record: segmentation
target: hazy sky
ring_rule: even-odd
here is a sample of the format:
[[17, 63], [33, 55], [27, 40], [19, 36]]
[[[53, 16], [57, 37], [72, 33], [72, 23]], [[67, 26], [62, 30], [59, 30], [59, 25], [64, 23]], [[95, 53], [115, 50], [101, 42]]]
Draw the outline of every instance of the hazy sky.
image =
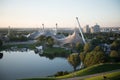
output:
[[58, 26], [61, 27], [75, 27], [77, 24], [75, 17], [78, 16], [81, 24], [81, 26], [86, 26], [84, 25], [88, 24], [91, 26], [95, 25], [97, 22], [100, 26], [104, 27], [109, 26], [111, 27], [118, 26], [120, 27], [120, 0], [0, 0], [0, 27], [8, 27], [9, 25], [13, 27], [33, 27], [35, 28], [43, 26], [40, 24], [44, 23], [45, 25], [45, 27], [55, 27], [55, 24], [58, 23]]

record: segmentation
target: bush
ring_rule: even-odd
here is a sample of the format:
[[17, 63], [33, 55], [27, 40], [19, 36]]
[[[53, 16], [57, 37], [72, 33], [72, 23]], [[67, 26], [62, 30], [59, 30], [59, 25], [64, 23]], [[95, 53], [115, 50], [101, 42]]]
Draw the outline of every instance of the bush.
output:
[[110, 57], [113, 58], [119, 57], [118, 52], [116, 50], [112, 50], [110, 53]]
[[109, 57], [110, 55], [110, 61], [113, 62], [120, 62], [120, 57], [117, 51], [115, 50], [113, 50], [111, 51]]
[[65, 72], [63, 71], [59, 71], [61, 72], [57, 72], [54, 76], [56, 77], [57, 76], [62, 76], [70, 73], [66, 71]]

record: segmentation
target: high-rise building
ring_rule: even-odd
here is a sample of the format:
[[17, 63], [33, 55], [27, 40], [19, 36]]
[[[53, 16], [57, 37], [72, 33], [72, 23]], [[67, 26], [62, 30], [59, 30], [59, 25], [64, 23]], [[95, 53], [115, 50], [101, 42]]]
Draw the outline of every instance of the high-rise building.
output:
[[91, 28], [91, 33], [101, 32], [100, 31], [100, 26], [97, 24], [92, 27]]
[[83, 28], [83, 32], [86, 33], [90, 33], [90, 30], [89, 25], [87, 25]]

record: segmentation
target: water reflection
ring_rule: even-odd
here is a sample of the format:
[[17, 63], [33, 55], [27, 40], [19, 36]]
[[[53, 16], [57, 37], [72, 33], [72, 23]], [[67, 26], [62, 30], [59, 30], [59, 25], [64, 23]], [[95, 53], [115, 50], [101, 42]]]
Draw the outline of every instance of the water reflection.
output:
[[0, 59], [4, 58], [3, 57], [3, 53], [0, 53]]
[[65, 54], [55, 53], [50, 54], [52, 53], [44, 53], [42, 54], [37, 54], [41, 57], [45, 57], [50, 59], [51, 60], [52, 60], [57, 57], [64, 58], [66, 58], [70, 55], [66, 53]]
[[8, 49], [3, 50], [5, 51], [12, 52], [19, 52], [17, 51], [22, 52], [26, 52], [30, 50], [27, 48], [19, 48], [15, 46]]
[[[72, 66], [68, 63], [67, 59], [58, 57], [54, 57], [54, 58], [49, 56], [49, 59], [44, 55], [41, 56], [40, 54], [35, 54], [33, 50], [28, 50], [30, 51], [25, 52], [27, 51], [22, 52], [16, 51], [2, 51], [4, 55], [4, 58], [3, 60], [2, 58], [3, 56], [1, 56], [0, 65], [0, 76], [3, 76], [1, 77], [0, 78], [0, 80], [14, 80], [24, 78], [39, 77], [43, 77], [51, 75], [53, 75], [58, 72], [61, 71], [69, 71], [67, 72], [73, 71]], [[0, 56], [1, 55], [3, 54], [0, 54]]]

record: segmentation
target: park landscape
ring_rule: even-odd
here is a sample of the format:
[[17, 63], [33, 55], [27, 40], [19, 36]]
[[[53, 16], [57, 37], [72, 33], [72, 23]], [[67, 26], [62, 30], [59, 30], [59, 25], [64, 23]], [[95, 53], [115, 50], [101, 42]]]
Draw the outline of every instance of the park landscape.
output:
[[119, 17], [120, 9], [120, 0], [105, 0], [107, 1], [102, 0], [98, 1], [99, 0], [90, 0], [92, 1], [84, 0], [76, 0], [72, 1], [72, 0], [67, 1], [63, 0], [51, 0], [53, 1], [45, 0], [1, 0], [0, 3], [0, 34], [0, 80], [120, 80], [120, 15]]
[[[55, 71], [56, 73], [47, 75], [49, 76], [44, 76], [44, 79], [41, 75], [41, 79], [38, 75], [35, 79], [35, 77], [28, 77], [24, 79], [24, 77], [23, 75], [23, 79], [21, 78], [18, 79], [22, 80], [60, 80], [58, 79], [63, 80], [96, 80], [94, 79], [103, 80], [104, 78], [106, 79], [115, 80], [119, 80], [120, 78], [120, 70], [119, 72], [120, 66], [120, 43], [119, 38], [120, 34], [115, 32], [106, 32], [88, 33], [80, 33], [80, 31], [76, 31], [80, 35], [82, 34], [85, 41], [85, 43], [81, 41], [82, 42], [79, 41], [74, 43], [75, 37], [72, 39], [71, 38], [73, 37], [68, 38], [69, 34], [72, 35], [75, 31], [74, 29], [72, 33], [59, 32], [55, 35], [67, 35], [62, 39], [68, 40], [67, 44], [61, 46], [59, 45], [64, 43], [62, 42], [57, 42], [53, 36], [54, 35], [48, 36], [44, 33], [48, 32], [46, 29], [46, 32], [45, 32], [35, 39], [34, 40], [29, 37], [22, 36], [30, 32], [27, 31], [25, 32], [24, 33], [16, 31], [13, 29], [10, 30], [12, 30], [7, 38], [7, 40], [5, 36], [5, 42], [2, 38], [0, 41], [1, 45], [1, 61], [3, 57], [4, 59], [4, 54], [8, 54], [7, 55], [11, 53], [13, 55], [18, 54], [20, 55], [21, 54], [24, 56], [22, 53], [29, 55], [28, 53], [33, 53], [39, 56], [41, 57], [39, 58], [45, 57], [51, 60], [53, 60], [57, 58], [63, 58], [67, 60], [67, 64], [72, 67], [72, 70], [69, 69], [69, 71], [61, 70], [62, 71], [59, 70]], [[8, 33], [9, 31], [9, 29], [6, 29], [4, 33]], [[85, 39], [84, 35], [85, 36], [88, 37]], [[19, 37], [15, 37], [18, 35], [19, 35]], [[42, 50], [41, 48], [38, 48], [42, 46]], [[64, 65], [62, 65], [64, 68], [65, 63]], [[69, 43], [70, 38], [71, 40]], [[86, 39], [89, 39], [89, 41], [87, 40]], [[54, 63], [53, 66], [55, 67]], [[57, 66], [59, 64], [58, 62]], [[44, 65], [44, 60], [43, 63]], [[14, 31], [14, 35], [13, 33]]]

